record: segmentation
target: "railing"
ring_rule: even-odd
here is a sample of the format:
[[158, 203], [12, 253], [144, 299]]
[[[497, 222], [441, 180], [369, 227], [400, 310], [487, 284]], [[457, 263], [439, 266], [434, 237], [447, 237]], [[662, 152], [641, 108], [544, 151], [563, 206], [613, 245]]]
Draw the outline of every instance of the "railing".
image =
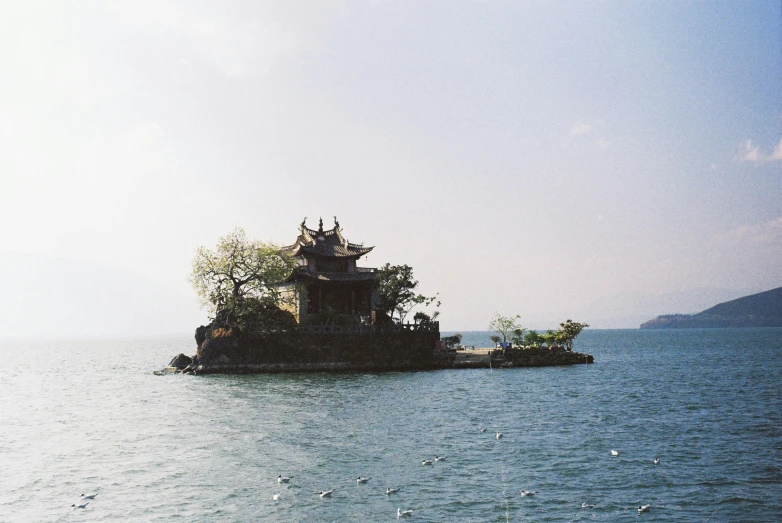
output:
[[373, 273], [377, 272], [377, 268], [361, 267], [357, 267], [356, 266], [355, 271], [361, 273]]
[[377, 324], [369, 325], [340, 325], [334, 324], [312, 325], [298, 325], [298, 330], [302, 332], [344, 334], [366, 334], [378, 332], [439, 332], [439, 322], [416, 323], [392, 324], [382, 326]]

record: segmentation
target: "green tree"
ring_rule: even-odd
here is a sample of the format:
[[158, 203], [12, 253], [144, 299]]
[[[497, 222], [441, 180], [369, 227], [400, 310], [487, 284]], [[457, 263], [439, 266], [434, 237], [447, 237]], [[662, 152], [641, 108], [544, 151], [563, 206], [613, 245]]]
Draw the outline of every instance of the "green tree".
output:
[[461, 343], [462, 337], [462, 333], [458, 333], [452, 336], [441, 337], [441, 341], [449, 348], [452, 348], [457, 345]]
[[198, 248], [192, 262], [192, 270], [189, 279], [201, 302], [213, 315], [220, 310], [227, 311], [239, 316], [243, 315], [245, 308], [254, 309], [261, 307], [276, 307], [283, 303], [278, 286], [286, 280], [293, 270], [295, 263], [292, 258], [282, 255], [278, 246], [268, 243], [248, 240], [243, 229], [238, 226], [234, 231], [220, 238], [215, 251], [202, 247]]
[[498, 334], [502, 336], [502, 341], [506, 343], [514, 331], [519, 330], [523, 330], [517, 322], [520, 318], [520, 314], [513, 317], [505, 317], [496, 312], [494, 317], [489, 324], [489, 330], [497, 332]]
[[565, 322], [561, 323], [558, 332], [560, 335], [559, 341], [565, 343], [567, 350], [571, 352], [574, 339], [580, 334], [583, 329], [589, 327], [589, 325], [585, 323], [574, 322], [568, 318]]
[[524, 337], [524, 341], [525, 345], [538, 346], [544, 341], [543, 336], [539, 334], [534, 330], [529, 330]]
[[490, 338], [490, 339], [494, 344], [496, 349], [497, 344], [501, 341], [501, 340], [500, 336], [496, 335], [491, 335]]
[[440, 306], [438, 295], [428, 297], [415, 292], [419, 282], [413, 278], [413, 269], [408, 265], [391, 265], [387, 263], [379, 269], [377, 293], [379, 309], [387, 314], [393, 319], [395, 314], [399, 323], [403, 322], [411, 310], [418, 306], [428, 307], [433, 304]]
[[518, 328], [513, 331], [511, 338], [512, 343], [517, 346], [524, 345], [524, 337], [526, 329], [522, 328]]

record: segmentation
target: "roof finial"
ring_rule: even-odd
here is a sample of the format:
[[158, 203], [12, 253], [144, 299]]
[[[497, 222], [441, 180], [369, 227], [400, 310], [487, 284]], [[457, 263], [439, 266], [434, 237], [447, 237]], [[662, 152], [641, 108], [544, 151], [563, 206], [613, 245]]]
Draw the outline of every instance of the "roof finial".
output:
[[323, 223], [322, 216], [319, 220], [319, 229], [318, 231], [322, 233], [323, 231]]
[[334, 216], [334, 218], [335, 228], [339, 228], [339, 223], [336, 216]]
[[306, 228], [306, 221], [307, 217], [305, 216], [300, 226], [302, 230]]

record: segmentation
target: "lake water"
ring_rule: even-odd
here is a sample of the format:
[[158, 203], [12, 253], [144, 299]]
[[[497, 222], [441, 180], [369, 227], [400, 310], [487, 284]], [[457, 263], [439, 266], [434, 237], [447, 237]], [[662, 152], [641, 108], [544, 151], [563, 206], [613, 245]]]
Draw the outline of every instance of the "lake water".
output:
[[[595, 355], [594, 365], [552, 368], [484, 369], [433, 372], [224, 376], [152, 375], [178, 352], [194, 353], [192, 337], [123, 341], [0, 342], [3, 367], [0, 377], [0, 521], [394, 521], [398, 507], [414, 510], [412, 521], [491, 521], [544, 522], [607, 521], [782, 522], [782, 329], [717, 329], [677, 331], [587, 330], [576, 340], [575, 350]], [[99, 494], [83, 511], [70, 508], [85, 491]], [[420, 460], [445, 454], [448, 460], [423, 467]], [[466, 344], [473, 340], [488, 340], [488, 333], [465, 333]], [[277, 485], [278, 474], [294, 476], [289, 486]], [[336, 488], [332, 499], [320, 499], [316, 492]], [[651, 511], [638, 516], [636, 506], [651, 503]], [[400, 487], [399, 494], [385, 496], [385, 486]], [[539, 491], [535, 497], [520, 497], [520, 489]], [[358, 475], [372, 477], [368, 484], [356, 485]]]

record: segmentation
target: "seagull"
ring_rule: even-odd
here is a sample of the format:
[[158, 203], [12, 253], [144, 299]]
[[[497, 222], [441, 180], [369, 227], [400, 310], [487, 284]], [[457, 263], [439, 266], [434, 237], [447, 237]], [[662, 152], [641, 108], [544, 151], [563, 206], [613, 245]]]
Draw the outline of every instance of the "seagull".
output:
[[72, 504], [72, 507], [75, 509], [85, 509], [89, 502], [81, 504]]
[[594, 508], [594, 506], [593, 504], [589, 504], [585, 502], [584, 501], [581, 505], [581, 508]]
[[292, 477], [284, 477], [280, 475], [278, 475], [277, 481], [281, 484], [285, 483], [289, 483]]
[[395, 493], [397, 493], [399, 489], [397, 488], [395, 488], [387, 487], [385, 492], [387, 496], [388, 495]]
[[278, 501], [280, 498], [280, 494], [278, 493], [273, 495], [273, 499], [274, 501]]
[[646, 512], [650, 510], [651, 506], [651, 504], [646, 504], [648, 505], [639, 505], [638, 507], [638, 511], [639, 515], [644, 512]]
[[366, 483], [372, 478], [370, 477], [363, 477], [359, 476], [358, 478], [357, 476], [357, 484]]
[[428, 460], [424, 459], [423, 461], [422, 459], [422, 465], [432, 465], [433, 461], [434, 460]]
[[619, 455], [619, 451], [615, 450], [611, 450], [611, 455], [613, 456], [617, 456]]
[[653, 461], [654, 464], [656, 465], [660, 463], [660, 459], [656, 457], [655, 457]]
[[502, 432], [498, 432], [500, 431], [496, 432], [496, 439], [498, 439], [502, 438], [503, 435]]
[[484, 432], [486, 431], [486, 428], [484, 427], [479, 426], [479, 432], [483, 433]]
[[334, 489], [326, 491], [321, 491], [318, 493], [321, 498], [327, 498], [331, 497], [331, 496], [334, 491]]
[[447, 458], [446, 456], [435, 456], [434, 461], [436, 462], [440, 461], [444, 461], [448, 459]]
[[93, 500], [98, 494], [99, 493], [95, 493], [87, 495], [86, 495], [82, 493], [81, 496], [82, 499], [87, 500]]
[[407, 517], [412, 516], [413, 512], [413, 510], [406, 510], [402, 511], [401, 508], [398, 508], [397, 513], [397, 518], [403, 517]]
[[538, 492], [536, 491], [525, 491], [523, 488], [521, 491], [521, 496], [524, 497], [529, 497], [533, 496]]

